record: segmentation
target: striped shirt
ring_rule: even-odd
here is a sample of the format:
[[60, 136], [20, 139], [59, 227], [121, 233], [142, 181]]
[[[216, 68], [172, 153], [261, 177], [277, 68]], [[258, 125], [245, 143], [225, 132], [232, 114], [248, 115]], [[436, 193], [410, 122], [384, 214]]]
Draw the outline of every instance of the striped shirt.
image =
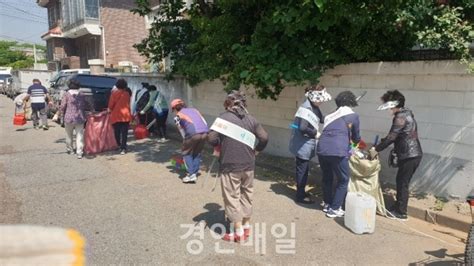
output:
[[48, 92], [46, 88], [40, 84], [32, 84], [28, 89], [28, 95], [30, 95], [31, 103], [45, 103], [45, 97]]

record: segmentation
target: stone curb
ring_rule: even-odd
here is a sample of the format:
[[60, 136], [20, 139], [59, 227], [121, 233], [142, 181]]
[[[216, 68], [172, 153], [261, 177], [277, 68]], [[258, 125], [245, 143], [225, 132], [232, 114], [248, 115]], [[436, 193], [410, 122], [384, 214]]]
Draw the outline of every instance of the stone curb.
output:
[[[453, 229], [465, 232], [469, 232], [471, 225], [470, 218], [466, 219], [465, 220], [447, 216], [428, 209], [424, 209], [409, 205], [408, 208], [409, 217], [411, 217], [425, 221], [430, 223], [439, 225]], [[282, 169], [276, 166], [265, 163], [261, 163], [257, 162], [258, 166], [276, 171], [283, 173], [287, 175], [294, 175], [293, 172], [286, 169]]]

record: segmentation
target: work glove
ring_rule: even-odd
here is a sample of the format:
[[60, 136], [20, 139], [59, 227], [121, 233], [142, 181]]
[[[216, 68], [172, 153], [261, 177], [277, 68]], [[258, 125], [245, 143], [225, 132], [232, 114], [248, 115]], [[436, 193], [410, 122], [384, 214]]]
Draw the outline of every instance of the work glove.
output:
[[372, 147], [369, 151], [370, 158], [373, 159], [377, 157], [378, 156], [378, 152], [376, 151], [375, 147]]

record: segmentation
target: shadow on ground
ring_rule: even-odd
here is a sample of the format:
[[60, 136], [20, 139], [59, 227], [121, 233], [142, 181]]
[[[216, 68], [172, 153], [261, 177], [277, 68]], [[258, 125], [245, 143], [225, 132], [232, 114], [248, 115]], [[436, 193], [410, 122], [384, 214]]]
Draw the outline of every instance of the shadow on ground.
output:
[[214, 203], [208, 203], [203, 206], [206, 211], [194, 217], [193, 220], [197, 224], [201, 222], [204, 222], [206, 228], [209, 228], [209, 230], [213, 230], [216, 234], [222, 234], [224, 227], [222, 227], [229, 223], [226, 223], [225, 214], [224, 210], [220, 204]]
[[415, 262], [409, 264], [410, 266], [423, 265], [464, 265], [464, 254], [447, 254], [447, 249], [443, 248], [442, 249], [431, 251], [425, 251], [425, 254], [429, 255], [429, 257], [423, 260]]

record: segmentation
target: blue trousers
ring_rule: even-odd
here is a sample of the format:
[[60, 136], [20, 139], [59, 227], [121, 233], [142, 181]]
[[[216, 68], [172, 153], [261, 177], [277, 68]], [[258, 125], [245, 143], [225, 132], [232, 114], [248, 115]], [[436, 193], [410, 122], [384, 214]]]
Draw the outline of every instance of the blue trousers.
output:
[[197, 174], [199, 170], [201, 161], [201, 156], [200, 154], [194, 155], [190, 154], [188, 155], [184, 155], [183, 157], [187, 170], [187, 171], [190, 175], [195, 174]]
[[[319, 159], [320, 164], [323, 174], [323, 183], [324, 203], [329, 204], [331, 209], [336, 210], [340, 208], [344, 202], [347, 193], [349, 178], [349, 157], [327, 156], [321, 156], [320, 154]], [[337, 177], [337, 182], [334, 194], [333, 192], [333, 182], [336, 175]]]
[[305, 188], [307, 183], [309, 167], [309, 160], [299, 159], [301, 158], [296, 157], [296, 183], [297, 185], [296, 200], [303, 200], [306, 196]]

